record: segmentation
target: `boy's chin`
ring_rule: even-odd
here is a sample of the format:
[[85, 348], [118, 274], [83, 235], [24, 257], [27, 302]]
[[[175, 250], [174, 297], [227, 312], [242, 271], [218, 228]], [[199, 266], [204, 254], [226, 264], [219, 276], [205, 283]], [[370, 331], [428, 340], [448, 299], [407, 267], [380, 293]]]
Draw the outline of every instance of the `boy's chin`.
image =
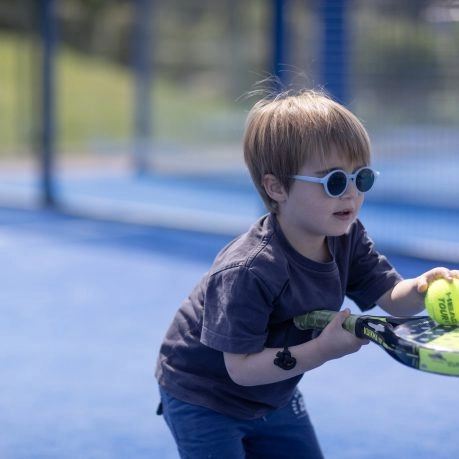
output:
[[346, 226], [339, 229], [337, 227], [336, 231], [334, 231], [327, 235], [330, 237], [338, 237], [343, 236], [349, 233], [353, 224], [355, 220]]

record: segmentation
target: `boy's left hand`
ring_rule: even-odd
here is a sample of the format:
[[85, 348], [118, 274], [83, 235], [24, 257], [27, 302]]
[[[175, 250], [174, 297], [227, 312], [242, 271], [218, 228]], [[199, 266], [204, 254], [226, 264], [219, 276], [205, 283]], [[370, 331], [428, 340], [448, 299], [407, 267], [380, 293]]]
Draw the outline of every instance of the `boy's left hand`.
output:
[[453, 278], [459, 278], [459, 270], [451, 270], [447, 268], [441, 267], [436, 267], [424, 273], [416, 278], [417, 285], [417, 289], [418, 293], [425, 293], [431, 283], [437, 279], [443, 278], [452, 283]]

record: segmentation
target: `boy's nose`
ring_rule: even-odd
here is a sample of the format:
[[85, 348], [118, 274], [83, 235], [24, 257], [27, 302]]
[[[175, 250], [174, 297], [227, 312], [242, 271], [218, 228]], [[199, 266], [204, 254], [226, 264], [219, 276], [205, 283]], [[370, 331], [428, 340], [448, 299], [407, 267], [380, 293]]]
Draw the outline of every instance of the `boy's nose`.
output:
[[341, 198], [348, 197], [352, 197], [359, 196], [361, 193], [357, 188], [354, 180], [349, 180], [345, 191], [341, 197]]

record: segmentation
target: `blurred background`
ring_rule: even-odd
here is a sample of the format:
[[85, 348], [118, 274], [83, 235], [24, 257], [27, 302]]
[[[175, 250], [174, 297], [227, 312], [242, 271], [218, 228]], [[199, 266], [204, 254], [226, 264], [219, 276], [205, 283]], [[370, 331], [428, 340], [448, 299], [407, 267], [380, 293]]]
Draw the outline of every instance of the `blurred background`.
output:
[[[456, 51], [459, 38], [459, 4], [452, 0], [329, 0], [325, 2], [310, 0], [223, 0], [218, 2], [202, 0], [18, 0], [14, 2], [0, 0], [0, 52], [1, 58], [0, 117], [0, 200], [6, 204], [74, 205], [80, 211], [112, 208], [116, 201], [140, 205], [142, 201], [165, 203], [168, 209], [187, 207], [165, 192], [160, 197], [152, 191], [163, 175], [218, 176], [224, 182], [243, 172], [241, 141], [246, 113], [255, 100], [247, 95], [262, 80], [275, 75], [281, 88], [323, 87], [362, 118], [372, 137], [376, 165], [382, 168], [397, 165], [393, 176], [386, 175], [374, 197], [454, 208], [458, 200], [457, 167], [459, 104], [459, 55]], [[428, 169], [434, 177], [421, 178]], [[448, 183], [447, 192], [436, 185]]]
[[[261, 86], [273, 91], [285, 88], [323, 88], [358, 115], [372, 138], [375, 167], [381, 172], [377, 185], [367, 196], [361, 217], [378, 247], [386, 253], [404, 276], [414, 276], [439, 264], [454, 268], [459, 265], [459, 52], [459, 1], [447, 0], [0, 0], [0, 251], [2, 288], [0, 292], [0, 457], [5, 458], [177, 458], [175, 447], [162, 419], [154, 415], [158, 398], [153, 372], [158, 346], [177, 307], [212, 261], [217, 251], [264, 212], [243, 164], [241, 142], [246, 114], [256, 100], [250, 93]], [[300, 384], [327, 457], [338, 459], [413, 457], [420, 459], [457, 457], [457, 380], [404, 369], [371, 345], [354, 356], [334, 362], [307, 375]]]

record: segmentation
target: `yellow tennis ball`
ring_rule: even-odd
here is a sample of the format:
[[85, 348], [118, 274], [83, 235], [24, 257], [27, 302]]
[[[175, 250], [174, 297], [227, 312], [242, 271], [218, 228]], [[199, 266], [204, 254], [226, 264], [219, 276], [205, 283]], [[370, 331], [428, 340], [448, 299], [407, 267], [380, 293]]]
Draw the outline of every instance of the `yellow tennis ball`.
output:
[[437, 279], [429, 285], [425, 298], [425, 306], [430, 317], [438, 323], [448, 325], [455, 325], [459, 323], [459, 279], [454, 278], [452, 282], [450, 282], [445, 279]]

